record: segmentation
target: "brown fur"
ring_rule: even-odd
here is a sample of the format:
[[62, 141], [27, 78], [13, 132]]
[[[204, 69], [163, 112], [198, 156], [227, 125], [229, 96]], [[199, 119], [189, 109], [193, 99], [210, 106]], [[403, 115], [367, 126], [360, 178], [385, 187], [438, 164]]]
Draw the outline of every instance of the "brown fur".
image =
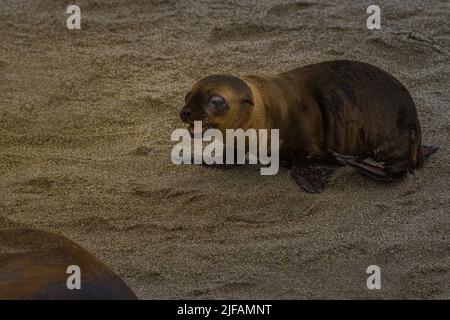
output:
[[[0, 300], [11, 299], [137, 299], [134, 294], [121, 279], [102, 263], [85, 250], [71, 241], [61, 236], [41, 231], [24, 229], [0, 229]], [[66, 273], [67, 267], [71, 265], [78, 265], [81, 270], [81, 290], [69, 290], [66, 284], [67, 278], [71, 275]]]
[[[371, 158], [384, 165], [384, 174], [389, 177], [396, 177], [420, 167], [423, 163], [421, 136], [421, 128], [414, 103], [407, 89], [390, 74], [370, 64], [353, 61], [330, 61], [307, 66], [274, 75], [264, 76], [251, 75], [239, 77], [219, 75], [207, 77], [195, 84], [192, 91], [187, 97], [185, 109], [193, 110], [189, 119], [181, 117], [186, 122], [202, 120], [223, 131], [228, 128], [280, 129], [280, 157], [287, 162], [314, 160], [334, 161], [336, 153], [362, 159]], [[212, 112], [207, 103], [208, 97], [213, 92], [221, 94], [229, 104], [227, 110], [218, 114]]]

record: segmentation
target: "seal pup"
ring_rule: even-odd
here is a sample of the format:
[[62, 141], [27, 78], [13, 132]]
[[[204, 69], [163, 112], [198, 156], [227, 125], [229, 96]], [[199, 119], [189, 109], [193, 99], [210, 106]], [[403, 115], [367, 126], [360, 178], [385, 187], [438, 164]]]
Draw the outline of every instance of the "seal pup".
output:
[[[42, 231], [27, 229], [11, 229], [0, 229], [0, 300], [12, 300], [23, 299], [46, 300], [50, 299], [65, 300], [85, 300], [89, 299], [102, 300], [136, 300], [136, 296], [122, 280], [106, 266], [85, 250], [73, 242], [61, 236]], [[71, 276], [67, 273], [67, 268], [72, 265], [79, 266], [81, 273], [81, 289], [68, 290], [67, 279]]]
[[189, 125], [192, 134], [194, 121], [203, 121], [203, 131], [209, 128], [217, 128], [224, 134], [226, 129], [280, 129], [280, 162], [286, 167], [291, 168], [291, 173], [297, 183], [305, 190], [314, 193], [321, 192], [329, 178], [339, 165], [350, 165], [368, 177], [383, 181], [398, 180], [422, 166], [424, 162], [439, 147], [422, 145], [421, 128], [414, 103], [407, 89], [395, 78], [384, 70], [363, 62], [340, 60], [309, 65], [273, 75], [249, 75], [245, 76], [223, 75], [208, 76], [195, 83], [192, 89], [185, 97], [185, 103], [180, 113], [181, 120]]

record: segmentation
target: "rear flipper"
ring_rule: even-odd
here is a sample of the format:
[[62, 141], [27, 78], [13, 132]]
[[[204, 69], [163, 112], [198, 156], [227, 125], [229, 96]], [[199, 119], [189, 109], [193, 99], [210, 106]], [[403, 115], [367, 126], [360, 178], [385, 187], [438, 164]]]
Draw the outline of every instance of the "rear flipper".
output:
[[291, 175], [300, 186], [306, 191], [312, 193], [321, 193], [323, 190], [325, 185], [336, 169], [334, 166], [318, 165], [294, 165], [291, 169]]
[[333, 151], [330, 151], [339, 163], [352, 166], [364, 175], [375, 180], [380, 181], [396, 181], [400, 180], [405, 177], [408, 171], [409, 160], [400, 161], [392, 165], [387, 165], [383, 163], [379, 163], [368, 160], [369, 159], [361, 160], [352, 156], [342, 155], [337, 153]]

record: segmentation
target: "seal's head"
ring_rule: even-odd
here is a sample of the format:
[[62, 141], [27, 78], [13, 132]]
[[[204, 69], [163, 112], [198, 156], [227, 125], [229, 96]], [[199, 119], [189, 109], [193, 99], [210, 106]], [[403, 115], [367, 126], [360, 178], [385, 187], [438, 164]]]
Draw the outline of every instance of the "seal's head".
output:
[[180, 113], [181, 120], [189, 125], [189, 129], [192, 135], [194, 132], [194, 121], [202, 121], [203, 125], [202, 131], [204, 132], [207, 128], [214, 128], [218, 129], [224, 134], [226, 129], [235, 129], [239, 128], [246, 129], [251, 119], [254, 104], [251, 90], [247, 84], [237, 76], [227, 75], [211, 75], [197, 82], [187, 94], [185, 98], [185, 104]]

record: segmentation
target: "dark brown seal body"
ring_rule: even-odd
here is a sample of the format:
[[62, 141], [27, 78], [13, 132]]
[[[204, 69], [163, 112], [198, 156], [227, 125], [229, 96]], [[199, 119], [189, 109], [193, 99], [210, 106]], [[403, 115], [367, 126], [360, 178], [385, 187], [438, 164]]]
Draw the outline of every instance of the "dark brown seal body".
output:
[[[56, 299], [60, 300], [73, 299], [138, 299], [123, 281], [106, 266], [85, 250], [73, 242], [61, 236], [41, 231], [25, 229], [0, 229], [0, 299]], [[66, 272], [69, 265], [76, 265], [80, 267], [81, 273], [81, 289], [68, 290], [66, 282], [69, 276]]]
[[[414, 103], [407, 89], [394, 77], [381, 69], [366, 63], [342, 60], [319, 63], [268, 76], [258, 76], [254, 75], [237, 77], [222, 75], [211, 76], [200, 80], [186, 98], [186, 104], [181, 113], [182, 120], [189, 123], [195, 120], [201, 120], [207, 123], [209, 127], [216, 127], [223, 131], [228, 128], [280, 129], [280, 157], [287, 166], [292, 167], [293, 176], [302, 187], [311, 192], [319, 192], [328, 178], [334, 170], [329, 166], [334, 162], [351, 165], [370, 177], [380, 180], [391, 180], [400, 178], [407, 173], [421, 167], [425, 158], [437, 149], [433, 147], [422, 147], [421, 128]], [[219, 108], [211, 107], [211, 97], [215, 97], [216, 103], [222, 97], [224, 106]]]

